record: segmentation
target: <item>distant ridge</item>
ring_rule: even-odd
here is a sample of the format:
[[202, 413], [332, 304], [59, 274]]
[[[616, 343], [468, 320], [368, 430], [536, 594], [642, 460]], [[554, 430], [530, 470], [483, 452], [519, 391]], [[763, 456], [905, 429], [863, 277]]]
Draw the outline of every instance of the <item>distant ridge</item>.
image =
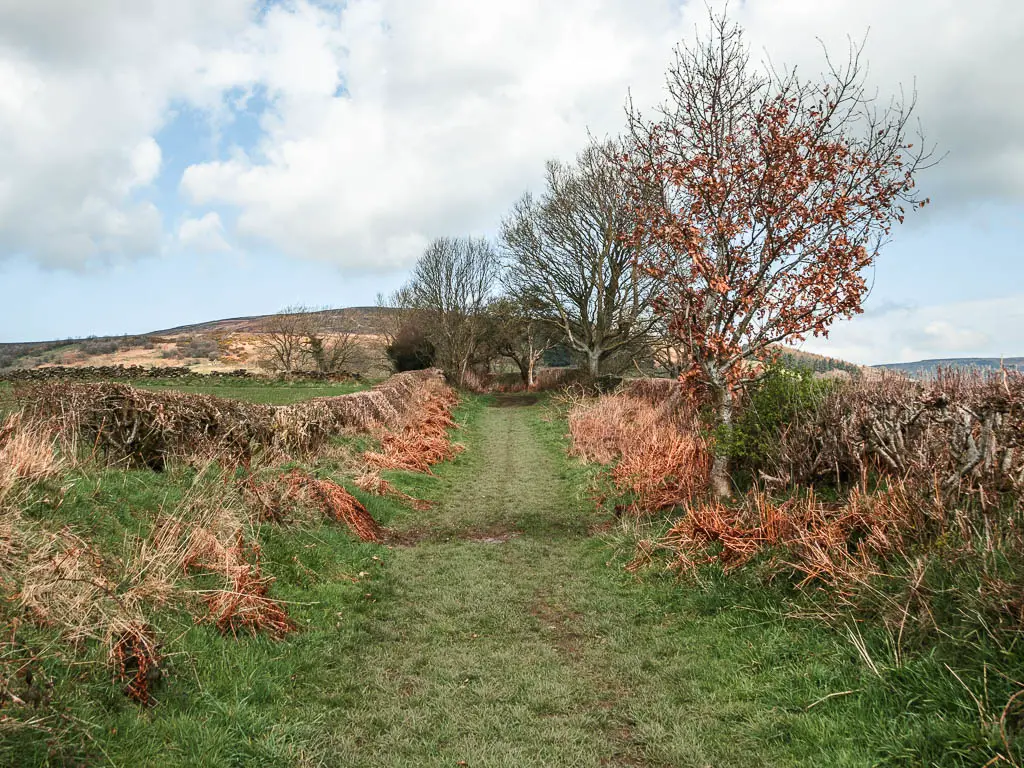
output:
[[[274, 314], [266, 314], [222, 319], [178, 326], [143, 333], [84, 337], [71, 337], [64, 339], [16, 342], [0, 342], [0, 350], [10, 350], [27, 351], [37, 347], [55, 348], [61, 346], [69, 346], [87, 339], [97, 341], [154, 336], [176, 336], [186, 334], [221, 332], [257, 332], [265, 321]], [[327, 310], [323, 312], [339, 314], [347, 320], [351, 333], [372, 333], [379, 332], [380, 323], [374, 319], [379, 316], [381, 309], [375, 306], [363, 306]]]
[[933, 375], [941, 368], [952, 368], [982, 370], [997, 370], [1002, 366], [1010, 370], [1024, 371], [1024, 357], [985, 358], [981, 357], [966, 357], [962, 358], [928, 359], [919, 361], [876, 365], [874, 368], [900, 371], [912, 377], [923, 377]]
[[[74, 358], [69, 364], [115, 365], [120, 364], [165, 365], [164, 359], [178, 359], [175, 348], [186, 346], [191, 339], [207, 340], [211, 345], [232, 340], [244, 342], [244, 337], [262, 331], [266, 320], [274, 315], [254, 315], [183, 325], [145, 333], [31, 342], [16, 342], [0, 343], [0, 369], [36, 367], [42, 364], [68, 364], [67, 356]], [[321, 310], [320, 313], [338, 316], [337, 330], [365, 337], [378, 337], [386, 327], [384, 312], [378, 307], [355, 307]], [[140, 359], [140, 349], [149, 351], [145, 360]]]

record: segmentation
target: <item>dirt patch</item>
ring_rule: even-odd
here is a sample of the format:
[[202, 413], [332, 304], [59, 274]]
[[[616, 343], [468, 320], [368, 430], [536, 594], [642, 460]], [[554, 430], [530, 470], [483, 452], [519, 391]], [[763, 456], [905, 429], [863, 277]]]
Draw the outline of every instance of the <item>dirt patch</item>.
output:
[[553, 645], [561, 654], [573, 659], [578, 659], [581, 653], [582, 640], [584, 636], [575, 629], [583, 615], [578, 612], [569, 610], [559, 604], [552, 603], [546, 595], [538, 595], [535, 603], [531, 606], [530, 615], [537, 619], [546, 635], [550, 636]]
[[503, 408], [526, 407], [534, 405], [538, 403], [540, 399], [539, 395], [528, 393], [522, 394], [502, 394], [494, 395], [490, 405], [492, 407]]

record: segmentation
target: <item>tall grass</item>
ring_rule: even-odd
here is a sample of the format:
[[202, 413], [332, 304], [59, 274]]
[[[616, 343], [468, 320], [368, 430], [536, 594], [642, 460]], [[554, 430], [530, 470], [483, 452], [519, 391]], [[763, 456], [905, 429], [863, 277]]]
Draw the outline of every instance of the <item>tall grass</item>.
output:
[[[195, 623], [209, 623], [226, 635], [263, 634], [279, 639], [297, 628], [287, 605], [273, 595], [274, 578], [264, 569], [260, 526], [342, 524], [363, 541], [381, 542], [386, 534], [362, 504], [339, 483], [297, 468], [239, 463], [239, 445], [253, 435], [300, 449], [302, 457], [342, 433], [370, 432], [382, 443], [386, 461], [418, 470], [455, 453], [447, 433], [456, 396], [433, 371], [401, 376], [371, 391], [275, 408], [238, 404], [207, 396], [144, 392], [122, 385], [33, 388], [28, 393], [31, 414], [17, 413], [3, 420], [0, 430], [0, 612], [15, 627], [0, 638], [0, 706], [11, 700], [16, 708], [5, 711], [4, 728], [32, 728], [59, 741], [71, 727], [51, 706], [46, 669], [64, 665], [86, 648], [99, 649], [125, 696], [145, 706], [157, 702], [169, 672], [159, 620], [167, 611], [193, 617]], [[61, 524], [64, 495], [96, 473], [104, 482], [167, 478], [174, 489], [186, 482], [181, 498], [168, 500], [120, 521], [107, 521], [93, 514], [74, 525]], [[95, 444], [105, 440], [113, 456], [175, 459], [167, 463], [135, 462], [164, 472], [159, 476], [145, 470], [113, 474]], [[46, 648], [24, 646], [15, 631], [21, 622], [51, 636]], [[372, 456], [361, 460], [355, 473], [365, 475]], [[102, 533], [110, 527], [121, 531], [114, 539]], [[387, 491], [383, 479], [374, 490]]]
[[648, 514], [683, 504], [703, 493], [707, 485], [710, 468], [710, 454], [707, 442], [700, 431], [695, 403], [679, 390], [661, 385], [663, 392], [646, 391], [635, 385], [631, 388], [616, 394], [578, 401], [569, 414], [569, 427], [572, 438], [572, 453], [586, 461], [611, 464], [610, 477], [615, 494], [626, 497], [625, 507], [638, 514]]

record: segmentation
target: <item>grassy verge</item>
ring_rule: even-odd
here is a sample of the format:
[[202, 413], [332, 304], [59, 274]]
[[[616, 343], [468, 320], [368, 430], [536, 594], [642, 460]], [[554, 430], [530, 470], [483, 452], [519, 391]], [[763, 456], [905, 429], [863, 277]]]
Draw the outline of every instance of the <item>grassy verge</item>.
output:
[[[587, 494], [595, 471], [565, 456], [565, 421], [553, 409], [510, 398], [469, 397], [456, 414], [466, 452], [427, 475], [385, 473], [399, 489], [436, 503], [430, 511], [417, 511], [354, 491], [378, 520], [396, 531], [391, 545], [363, 544], [332, 523], [289, 528], [266, 524], [257, 531], [264, 570], [276, 578], [271, 595], [286, 602], [299, 631], [278, 642], [262, 636], [229, 638], [180, 610], [162, 609], [150, 617], [164, 639], [169, 675], [157, 692], [158, 706], [142, 710], [119, 693], [99, 653], [61, 657], [45, 668], [66, 727], [56, 738], [32, 730], [2, 734], [0, 764], [22, 764], [408, 766], [439, 765], [502, 766], [762, 766], [979, 765], [994, 735], [978, 727], [978, 708], [944, 665], [959, 669], [956, 659], [940, 654], [893, 660], [883, 638], [864, 629], [862, 651], [839, 631], [793, 615], [788, 589], [703, 571], [699, 580], [683, 582], [657, 568], [635, 576], [625, 570], [640, 530], [609, 525]], [[117, 552], [131, 537], [147, 535], [158, 512], [175, 507], [195, 478], [190, 469], [76, 474], [39, 491], [25, 514], [41, 524], [70, 526], [100, 547]], [[18, 642], [38, 650], [55, 643], [47, 629], [20, 623]], [[319, 474], [333, 473], [327, 461], [308, 468]]]

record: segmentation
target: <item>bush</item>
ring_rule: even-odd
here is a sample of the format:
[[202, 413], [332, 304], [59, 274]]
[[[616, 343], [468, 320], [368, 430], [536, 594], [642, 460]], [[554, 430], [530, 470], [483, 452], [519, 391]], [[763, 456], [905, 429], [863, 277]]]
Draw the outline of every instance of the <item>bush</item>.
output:
[[202, 338], [194, 338], [183, 344], [179, 342], [178, 347], [178, 352], [180, 357], [196, 359], [206, 358], [213, 361], [219, 357], [220, 351], [219, 345], [216, 341]]
[[391, 344], [386, 347], [386, 354], [397, 372], [423, 370], [433, 366], [436, 353], [433, 343], [429, 340], [421, 329], [411, 325], [405, 325], [400, 330]]
[[119, 350], [119, 345], [116, 340], [108, 339], [89, 338], [83, 341], [79, 346], [79, 351], [85, 355], [90, 356], [113, 354]]
[[815, 378], [811, 368], [777, 366], [768, 369], [756, 385], [748, 391], [746, 400], [731, 427], [718, 429], [715, 436], [717, 445], [724, 447], [736, 469], [757, 473], [774, 465], [779, 457], [780, 439], [786, 427], [814, 409], [834, 386], [833, 382]]

